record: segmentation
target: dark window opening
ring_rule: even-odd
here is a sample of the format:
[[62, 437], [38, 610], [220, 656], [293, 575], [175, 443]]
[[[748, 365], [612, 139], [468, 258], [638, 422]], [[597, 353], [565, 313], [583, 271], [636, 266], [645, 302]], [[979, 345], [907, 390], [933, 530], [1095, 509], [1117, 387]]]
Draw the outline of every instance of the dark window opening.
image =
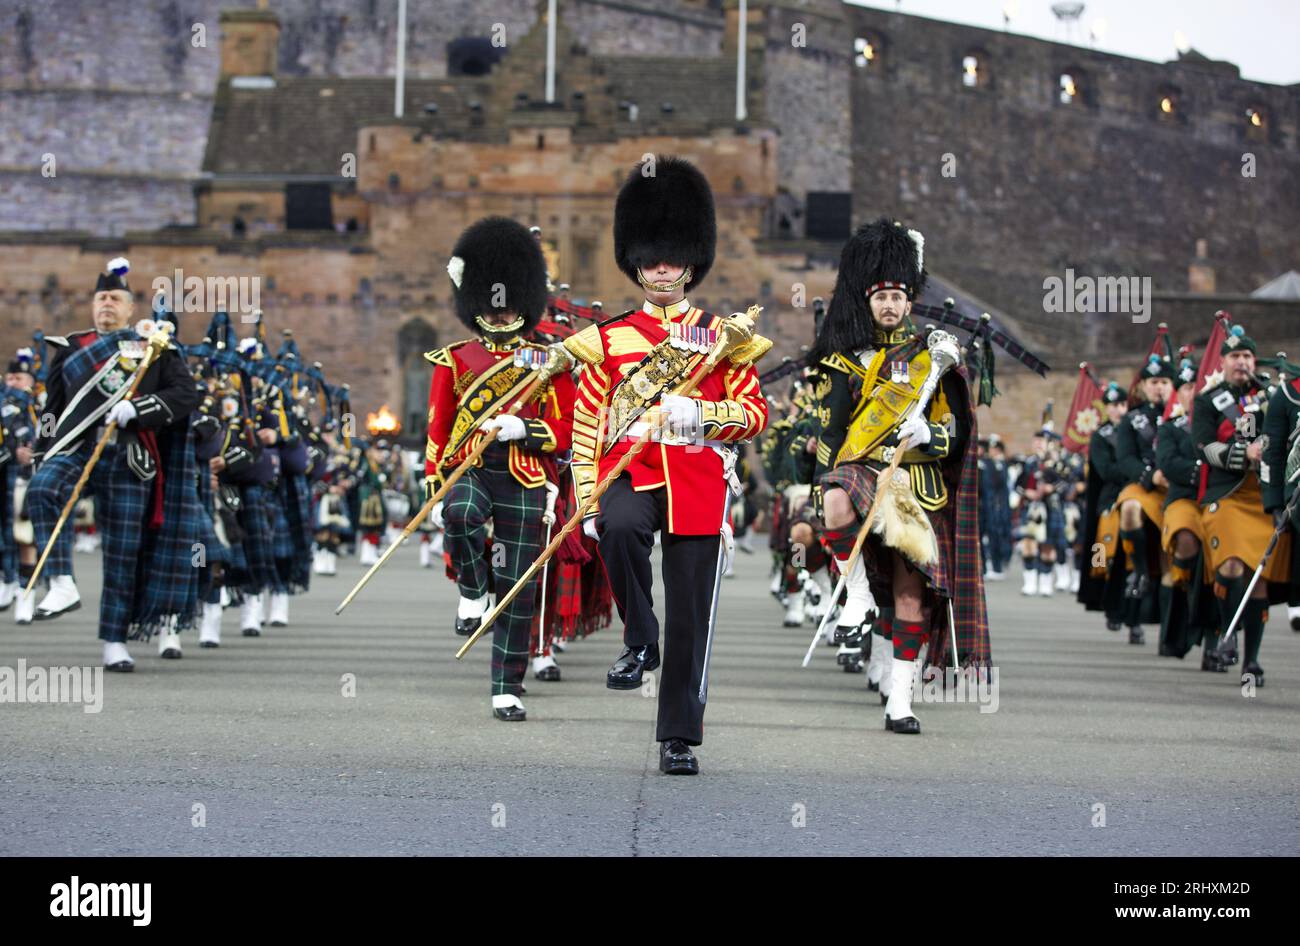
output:
[[287, 184], [285, 188], [285, 224], [287, 230], [332, 230], [333, 226], [330, 185], [321, 183]]
[[486, 76], [505, 53], [503, 48], [494, 46], [489, 37], [462, 37], [447, 44], [447, 76]]

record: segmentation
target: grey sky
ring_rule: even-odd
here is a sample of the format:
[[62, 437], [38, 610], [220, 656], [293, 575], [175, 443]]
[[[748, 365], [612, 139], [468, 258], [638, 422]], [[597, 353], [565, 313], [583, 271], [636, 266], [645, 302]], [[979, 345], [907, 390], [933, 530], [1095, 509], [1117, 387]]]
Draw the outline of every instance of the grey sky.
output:
[[1159, 62], [1176, 58], [1175, 31], [1181, 31], [1190, 46], [1210, 58], [1227, 60], [1239, 66], [1243, 78], [1284, 85], [1300, 81], [1300, 2], [1292, 0], [1089, 0], [1070, 40], [1051, 10], [1053, 0], [900, 0], [848, 0], [859, 5], [1002, 30], [1004, 6], [1017, 7], [1010, 24], [1010, 32], [1088, 46], [1090, 26], [1100, 19], [1105, 21], [1104, 35], [1095, 45], [1101, 51]]

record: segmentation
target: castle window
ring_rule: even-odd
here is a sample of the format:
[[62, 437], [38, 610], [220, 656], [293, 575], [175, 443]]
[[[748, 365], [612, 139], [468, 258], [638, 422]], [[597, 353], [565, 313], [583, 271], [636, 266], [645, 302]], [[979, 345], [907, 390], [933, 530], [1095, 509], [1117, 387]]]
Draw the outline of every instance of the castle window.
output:
[[1059, 83], [1059, 99], [1062, 104], [1071, 104], [1075, 102], [1079, 93], [1078, 83], [1073, 75], [1069, 73], [1064, 73], [1060, 76]]
[[1259, 106], [1250, 106], [1245, 111], [1245, 130], [1247, 138], [1254, 140], [1267, 140], [1270, 124], [1267, 110]]
[[978, 88], [986, 86], [988, 82], [988, 56], [980, 51], [970, 51], [962, 57], [962, 83], [965, 88]]
[[447, 43], [447, 76], [482, 76], [488, 74], [504, 53], [503, 48], [494, 46], [490, 37], [462, 37]]
[[854, 63], [856, 67], [873, 71], [878, 71], [882, 64], [883, 42], [880, 35], [870, 33], [854, 39]]
[[1157, 119], [1163, 121], [1180, 121], [1182, 117], [1180, 110], [1182, 96], [1180, 91], [1176, 86], [1166, 85], [1157, 90], [1155, 101], [1155, 114]]

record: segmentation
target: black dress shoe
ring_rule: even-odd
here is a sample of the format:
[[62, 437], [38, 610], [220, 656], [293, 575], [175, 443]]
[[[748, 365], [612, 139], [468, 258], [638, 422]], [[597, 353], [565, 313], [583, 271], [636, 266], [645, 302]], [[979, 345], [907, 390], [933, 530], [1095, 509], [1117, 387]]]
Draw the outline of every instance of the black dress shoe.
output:
[[861, 652], [848, 655], [849, 659], [842, 664], [842, 668], [845, 673], [862, 673], [865, 668], [865, 664]]
[[1106, 629], [1113, 632], [1121, 630], [1122, 622], [1118, 620], [1108, 620], [1106, 622]]
[[1139, 626], [1131, 626], [1129, 629], [1129, 643], [1135, 645], [1145, 645], [1145, 637], [1143, 629]]
[[160, 653], [160, 658], [165, 659], [181, 659], [183, 655], [181, 650], [178, 648], [168, 648]]
[[1250, 662], [1244, 665], [1242, 673], [1242, 684], [1250, 682], [1250, 678], [1253, 677], [1253, 683], [1258, 688], [1264, 687], [1264, 672], [1258, 662]]
[[879, 684], [877, 681], [876, 683], [868, 682], [868, 692], [879, 692]]
[[1201, 665], [1201, 670], [1207, 672], [1226, 673], [1229, 667], [1220, 660], [1217, 654], [1212, 651], [1203, 649], [1203, 653]]
[[670, 739], [660, 743], [660, 755], [659, 768], [662, 773], [673, 775], [695, 775], [699, 773], [699, 764], [690, 747], [682, 739]]
[[1290, 625], [1293, 631], [1300, 632], [1300, 615], [1295, 616], [1297, 617], [1292, 617], [1290, 621]]
[[607, 672], [607, 687], [613, 689], [627, 690], [640, 688], [644, 671], [651, 671], [660, 667], [660, 655], [658, 643], [651, 643], [634, 648], [625, 646], [619, 657]]
[[109, 672], [128, 673], [134, 670], [134, 661], [120, 661], [116, 663], [105, 665], [105, 670]]
[[561, 680], [561, 671], [559, 667], [552, 665], [543, 668], [534, 674], [538, 680], [552, 682], [557, 682]]
[[885, 717], [885, 729], [896, 733], [905, 734], [919, 734], [921, 731], [919, 720], [913, 716], [906, 717], [894, 720], [887, 715]]
[[250, 627], [242, 629], [242, 635], [246, 637], [257, 637], [261, 636], [261, 631], [256, 628]]
[[199, 647], [206, 649], [218, 648], [219, 644], [213, 641], [201, 641]]
[[493, 714], [496, 719], [509, 722], [520, 721], [526, 721], [526, 710], [521, 706], [508, 706], [510, 707], [494, 708]]
[[455, 624], [455, 632], [456, 636], [469, 637], [478, 629], [482, 622], [482, 618], [475, 618], [465, 619], [457, 618]]

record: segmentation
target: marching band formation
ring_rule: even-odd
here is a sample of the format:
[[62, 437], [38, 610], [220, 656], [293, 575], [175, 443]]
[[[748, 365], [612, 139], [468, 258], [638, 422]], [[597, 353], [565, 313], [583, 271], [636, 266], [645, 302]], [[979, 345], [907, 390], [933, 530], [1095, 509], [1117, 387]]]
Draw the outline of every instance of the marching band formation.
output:
[[[459, 237], [448, 266], [455, 311], [468, 337], [425, 354], [432, 367], [423, 472], [377, 427], [358, 437], [346, 387], [328, 384], [319, 363], [305, 363], [290, 332], [272, 354], [262, 317], [242, 340], [225, 312], [215, 314], [201, 343], [184, 345], [167, 311], [137, 320], [124, 258], [111, 261], [94, 288], [90, 328], [61, 338], [40, 335], [10, 361], [0, 402], [5, 499], [0, 505], [0, 610], [12, 607], [17, 623], [52, 620], [81, 607], [73, 550], [102, 545], [103, 579], [98, 626], [107, 670], [133, 670], [128, 642], [155, 639], [161, 658], [182, 657], [181, 633], [196, 628], [200, 647], [220, 647], [227, 607], [248, 638], [288, 625], [290, 598], [339, 573], [338, 557], [350, 548], [368, 570], [338, 610], [345, 608], [397, 548], [413, 538], [425, 568], [441, 564], [460, 596], [450, 630], [465, 639], [457, 656], [490, 635], [490, 708], [498, 721], [525, 721], [525, 680], [559, 681], [558, 651], [621, 618], [624, 645], [606, 674], [609, 689], [636, 690], [655, 669], [661, 772], [696, 774], [723, 581], [759, 510], [757, 464], [771, 489], [772, 588], [787, 628], [816, 628], [808, 654], [823, 640], [880, 700], [886, 731], [919, 734], [913, 698], [927, 668], [978, 675], [993, 667], [984, 582], [1004, 580], [1018, 551], [1025, 595], [1071, 594], [1136, 646], [1158, 622], [1160, 655], [1182, 658], [1200, 643], [1203, 671], [1224, 673], [1240, 660], [1244, 681], [1263, 686], [1260, 651], [1269, 605], [1288, 604], [1291, 626], [1300, 631], [1300, 555], [1292, 555], [1300, 461], [1300, 366], [1258, 356], [1255, 343], [1223, 313], [1198, 360], [1190, 346], [1175, 353], [1163, 327], [1130, 387], [1099, 384], [1085, 365], [1063, 436], [1046, 413], [1028, 457], [1010, 458], [998, 436], [979, 437], [975, 407], [993, 401], [995, 345], [1041, 374], [1047, 368], [990, 321], [919, 302], [927, 281], [922, 234], [886, 217], [858, 227], [847, 244], [811, 352], [760, 375], [757, 364], [772, 346], [756, 329], [761, 310], [717, 316], [689, 302], [715, 262], [714, 198], [703, 175], [684, 159], [648, 155], [626, 178], [614, 208], [615, 262], [644, 295], [644, 305], [615, 316], [573, 304], [550, 280], [538, 230], [499, 216], [481, 219]], [[659, 549], [664, 607], [654, 607], [652, 558]]]

